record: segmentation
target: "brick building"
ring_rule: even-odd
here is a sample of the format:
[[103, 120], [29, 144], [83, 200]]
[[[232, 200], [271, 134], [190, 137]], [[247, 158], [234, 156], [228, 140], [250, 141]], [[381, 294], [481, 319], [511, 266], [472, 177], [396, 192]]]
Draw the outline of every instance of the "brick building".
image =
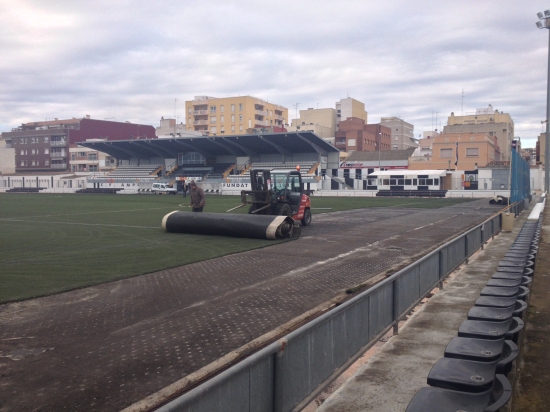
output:
[[[348, 152], [357, 151], [384, 151], [391, 150], [391, 130], [387, 127], [377, 124], [365, 124], [364, 120], [356, 117], [352, 117], [340, 122], [339, 129], [336, 133], [335, 140], [335, 147], [342, 151]], [[380, 141], [380, 146], [377, 145]]]
[[7, 146], [15, 149], [15, 164], [16, 172], [54, 172], [71, 171], [71, 157], [69, 153], [69, 147], [77, 147], [76, 143], [91, 139], [114, 140], [125, 140], [143, 138], [156, 139], [154, 126], [123, 122], [109, 121], [92, 119], [87, 116], [83, 118], [62, 120], [56, 119], [48, 121], [25, 123], [9, 132], [1, 133]]

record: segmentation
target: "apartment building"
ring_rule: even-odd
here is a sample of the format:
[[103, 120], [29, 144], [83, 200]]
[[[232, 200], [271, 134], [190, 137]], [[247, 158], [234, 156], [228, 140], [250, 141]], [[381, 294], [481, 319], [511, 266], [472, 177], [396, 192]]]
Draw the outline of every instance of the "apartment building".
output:
[[325, 139], [334, 137], [336, 130], [336, 109], [330, 108], [325, 108], [317, 109], [309, 108], [306, 110], [299, 110], [299, 119], [293, 119], [291, 125], [288, 129], [291, 131], [310, 131]]
[[411, 124], [398, 117], [382, 117], [379, 124], [388, 127], [391, 131], [391, 146], [392, 150], [404, 150], [418, 147], [418, 143], [414, 136], [414, 126]]
[[155, 130], [152, 126], [121, 122], [91, 119], [89, 115], [84, 118], [77, 118], [61, 120], [57, 119], [45, 121], [25, 123], [9, 132], [5, 132], [2, 134], [7, 146], [15, 149], [15, 160], [16, 172], [35, 172], [39, 171], [48, 172], [56, 172], [71, 171], [71, 158], [69, 154], [69, 147], [74, 146], [79, 142], [92, 139], [113, 140], [128, 140], [134, 138], [155, 138]]
[[474, 170], [480, 167], [484, 167], [491, 162], [500, 160], [500, 149], [496, 137], [492, 136], [487, 133], [469, 133], [465, 134], [459, 133], [447, 133], [431, 139], [432, 154], [431, 158], [413, 157], [409, 158], [409, 169], [416, 170]]
[[364, 120], [364, 124], [368, 124], [368, 114], [365, 109], [365, 104], [353, 98], [348, 97], [335, 103], [336, 111], [336, 122], [337, 130], [339, 130], [339, 126], [340, 122], [352, 117]]
[[273, 104], [251, 96], [245, 96], [221, 98], [206, 96], [195, 96], [194, 100], [185, 102], [186, 124], [187, 130], [199, 132], [205, 135], [236, 134], [244, 134], [247, 129], [282, 128], [288, 123], [288, 109], [279, 105]]
[[358, 151], [363, 152], [386, 151], [391, 150], [390, 141], [390, 131], [387, 127], [376, 124], [369, 125], [362, 119], [352, 117], [340, 122], [339, 129], [336, 133], [335, 140], [335, 147], [341, 151], [350, 152]]
[[454, 133], [469, 134], [484, 133], [495, 137], [498, 145], [501, 151], [501, 160], [508, 161], [510, 157], [512, 142], [514, 139], [514, 123], [509, 113], [500, 112], [489, 105], [488, 108], [481, 109], [477, 109], [475, 114], [471, 114], [462, 116], [456, 116], [453, 111], [449, 117], [446, 125], [443, 129], [443, 134]]

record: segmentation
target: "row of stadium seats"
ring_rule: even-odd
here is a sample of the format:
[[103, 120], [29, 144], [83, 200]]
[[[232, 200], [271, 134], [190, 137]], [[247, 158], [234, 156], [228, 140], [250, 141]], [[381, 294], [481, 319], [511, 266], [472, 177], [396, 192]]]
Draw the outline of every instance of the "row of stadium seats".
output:
[[514, 243], [499, 264], [498, 268], [481, 292], [480, 296], [468, 313], [467, 318], [459, 327], [457, 336], [450, 341], [445, 350], [444, 357], [437, 361], [428, 375], [427, 382], [430, 386], [420, 389], [409, 404], [405, 412], [454, 412], [458, 411], [481, 412], [497, 412], [511, 399], [511, 386], [506, 376], [512, 368], [512, 364], [519, 352], [518, 345], [520, 333], [524, 326], [522, 318], [528, 302], [540, 234], [540, 222], [528, 222], [523, 227]]
[[114, 171], [104, 176], [96, 177], [96, 179], [153, 179], [158, 176], [151, 175], [162, 167], [162, 165], [139, 165], [141, 166], [133, 165], [122, 165], [117, 167]]

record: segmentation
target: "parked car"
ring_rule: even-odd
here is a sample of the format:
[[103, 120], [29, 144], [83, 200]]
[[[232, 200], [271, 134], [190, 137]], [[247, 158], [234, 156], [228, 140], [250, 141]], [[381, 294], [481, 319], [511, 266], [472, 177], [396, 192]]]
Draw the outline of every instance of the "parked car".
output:
[[163, 183], [153, 183], [151, 191], [154, 194], [169, 194], [176, 195], [177, 191], [177, 189], [172, 187], [167, 184]]

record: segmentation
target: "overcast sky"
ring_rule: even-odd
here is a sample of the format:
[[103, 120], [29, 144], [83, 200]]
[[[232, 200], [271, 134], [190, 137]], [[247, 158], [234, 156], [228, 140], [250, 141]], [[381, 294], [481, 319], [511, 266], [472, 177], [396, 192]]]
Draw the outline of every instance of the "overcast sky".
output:
[[549, 31], [536, 29], [537, 12], [550, 8], [550, 1], [534, 0], [388, 0], [292, 1], [132, 0], [0, 0], [0, 132], [8, 131], [24, 122], [89, 115], [93, 118], [137, 122], [158, 126], [160, 118], [183, 114], [184, 102], [198, 95], [221, 97], [249, 95], [288, 107], [290, 119], [295, 117], [295, 104], [299, 109], [333, 107], [336, 101], [349, 96], [365, 103], [369, 123], [378, 123], [381, 117], [398, 116], [414, 125], [416, 136], [432, 128], [437, 111], [437, 128], [441, 129], [451, 112], [469, 114], [492, 103], [494, 108], [511, 114], [515, 124], [515, 134], [523, 139], [523, 147], [531, 147], [542, 129], [541, 120], [545, 120], [548, 47]]

